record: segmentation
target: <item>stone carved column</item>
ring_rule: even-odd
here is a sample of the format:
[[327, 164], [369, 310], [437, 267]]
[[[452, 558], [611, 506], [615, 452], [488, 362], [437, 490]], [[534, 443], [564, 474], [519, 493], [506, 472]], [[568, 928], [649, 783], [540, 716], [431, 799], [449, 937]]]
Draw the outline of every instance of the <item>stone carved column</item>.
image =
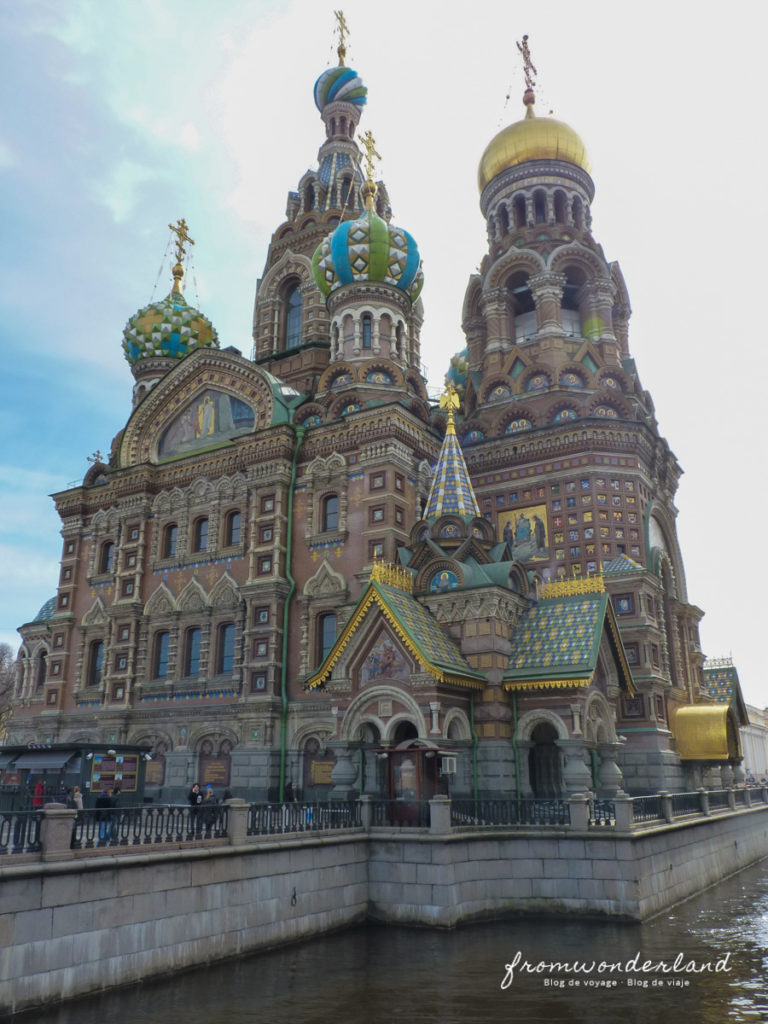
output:
[[485, 319], [488, 340], [485, 353], [508, 349], [511, 344], [511, 337], [508, 294], [505, 288], [497, 288], [484, 293], [480, 301], [481, 310]]
[[584, 743], [580, 740], [560, 740], [555, 741], [557, 746], [563, 753], [565, 758], [565, 764], [563, 770], [563, 783], [568, 796], [591, 791], [592, 787], [592, 781], [591, 774], [586, 762], [587, 750]]
[[617, 341], [613, 328], [613, 302], [615, 294], [615, 286], [610, 280], [600, 279], [586, 282], [579, 292], [579, 304], [581, 309], [582, 329], [583, 335], [593, 341]]
[[622, 786], [623, 780], [623, 774], [617, 763], [617, 754], [622, 745], [618, 743], [602, 743], [597, 746], [600, 759], [600, 763], [598, 776], [600, 796], [609, 799], [623, 794]]
[[564, 288], [566, 281], [565, 275], [550, 272], [536, 275], [528, 279], [536, 307], [538, 332], [563, 336], [564, 332], [561, 321], [561, 307]]

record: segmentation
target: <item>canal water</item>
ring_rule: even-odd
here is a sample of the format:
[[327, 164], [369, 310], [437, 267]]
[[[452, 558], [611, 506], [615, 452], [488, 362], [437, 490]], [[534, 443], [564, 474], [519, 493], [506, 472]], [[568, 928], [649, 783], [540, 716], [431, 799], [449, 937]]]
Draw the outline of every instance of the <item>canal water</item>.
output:
[[582, 1024], [714, 1024], [768, 1021], [768, 859], [642, 925], [590, 920], [516, 918], [440, 932], [385, 926], [367, 926], [133, 988], [81, 1000], [58, 1009], [19, 1016], [18, 1024], [253, 1024], [398, 1024], [488, 1024], [492, 1022], [565, 1022]]

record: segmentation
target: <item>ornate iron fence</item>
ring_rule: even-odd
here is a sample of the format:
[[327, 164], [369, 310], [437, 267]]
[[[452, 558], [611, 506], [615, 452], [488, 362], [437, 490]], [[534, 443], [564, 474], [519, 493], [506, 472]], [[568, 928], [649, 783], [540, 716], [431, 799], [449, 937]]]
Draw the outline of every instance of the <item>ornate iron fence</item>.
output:
[[381, 800], [373, 799], [371, 803], [371, 823], [373, 827], [430, 827], [430, 812], [429, 801], [405, 800]]
[[712, 790], [708, 792], [709, 805], [710, 810], [726, 808], [729, 806], [728, 793], [726, 790]]
[[320, 803], [251, 804], [248, 809], [247, 835], [268, 835], [357, 828], [362, 825], [360, 805], [358, 801], [335, 801]]
[[40, 830], [42, 815], [41, 811], [14, 811], [0, 814], [0, 856], [10, 854], [37, 852], [41, 851]]
[[644, 822], [664, 819], [661, 797], [657, 795], [648, 795], [632, 798], [632, 818], [633, 822]]
[[679, 817], [692, 814], [701, 814], [702, 809], [701, 800], [701, 795], [697, 792], [673, 793], [671, 797], [672, 807], [672, 814], [673, 818]]
[[561, 826], [570, 824], [570, 809], [567, 800], [554, 799], [544, 800], [532, 799], [510, 800], [480, 800], [465, 799], [451, 801], [451, 822], [453, 826], [520, 825], [545, 826]]
[[220, 838], [227, 835], [228, 811], [226, 806], [218, 805], [195, 808], [171, 805], [155, 805], [148, 807], [101, 809], [87, 809], [77, 813], [73, 826], [71, 849], [87, 849], [103, 847], [119, 847], [191, 842], [206, 838]]
[[616, 818], [615, 804], [612, 800], [598, 799], [593, 799], [589, 801], [589, 828], [598, 828], [611, 827], [615, 826]]

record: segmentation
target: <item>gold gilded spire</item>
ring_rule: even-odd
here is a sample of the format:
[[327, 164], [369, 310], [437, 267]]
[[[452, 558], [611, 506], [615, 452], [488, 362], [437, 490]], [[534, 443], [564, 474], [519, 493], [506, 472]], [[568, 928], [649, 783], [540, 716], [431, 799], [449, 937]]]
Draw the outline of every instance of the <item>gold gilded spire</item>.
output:
[[176, 263], [172, 271], [174, 282], [172, 292], [181, 293], [180, 283], [184, 275], [183, 260], [186, 254], [185, 244], [194, 245], [195, 243], [188, 233], [188, 226], [185, 219], [182, 218], [178, 220], [176, 225], [169, 224], [169, 228], [176, 236]]
[[447, 410], [448, 421], [446, 430], [446, 434], [455, 434], [454, 411], [459, 409], [460, 405], [460, 400], [457, 392], [452, 382], [449, 382], [439, 401], [439, 408], [443, 410]]
[[362, 193], [366, 210], [374, 210], [374, 199], [376, 192], [376, 186], [373, 180], [374, 168], [374, 159], [381, 160], [380, 154], [375, 150], [375, 140], [370, 130], [364, 133], [361, 140], [367, 156], [365, 158], [367, 179], [362, 187]]
[[536, 83], [537, 70], [532, 61], [530, 51], [528, 44], [528, 35], [524, 34], [522, 43], [518, 41], [516, 45], [523, 59], [526, 88], [523, 99], [526, 109], [526, 117], [530, 118], [534, 117], [533, 106], [535, 102], [535, 95], [534, 90]]
[[337, 10], [333, 12], [337, 20], [337, 29], [339, 36], [339, 44], [337, 50], [339, 61], [339, 66], [344, 66], [346, 57], [346, 50], [345, 39], [349, 32], [349, 29], [344, 14], [342, 10]]

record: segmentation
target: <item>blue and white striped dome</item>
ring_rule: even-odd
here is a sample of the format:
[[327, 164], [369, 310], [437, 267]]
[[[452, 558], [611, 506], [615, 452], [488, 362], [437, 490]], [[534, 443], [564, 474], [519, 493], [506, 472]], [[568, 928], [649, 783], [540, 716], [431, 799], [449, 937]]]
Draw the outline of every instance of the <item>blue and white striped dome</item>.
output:
[[316, 106], [321, 113], [328, 103], [341, 101], [361, 106], [366, 103], [367, 93], [367, 88], [354, 70], [343, 66], [336, 66], [328, 69], [319, 76], [314, 87], [314, 98]]

